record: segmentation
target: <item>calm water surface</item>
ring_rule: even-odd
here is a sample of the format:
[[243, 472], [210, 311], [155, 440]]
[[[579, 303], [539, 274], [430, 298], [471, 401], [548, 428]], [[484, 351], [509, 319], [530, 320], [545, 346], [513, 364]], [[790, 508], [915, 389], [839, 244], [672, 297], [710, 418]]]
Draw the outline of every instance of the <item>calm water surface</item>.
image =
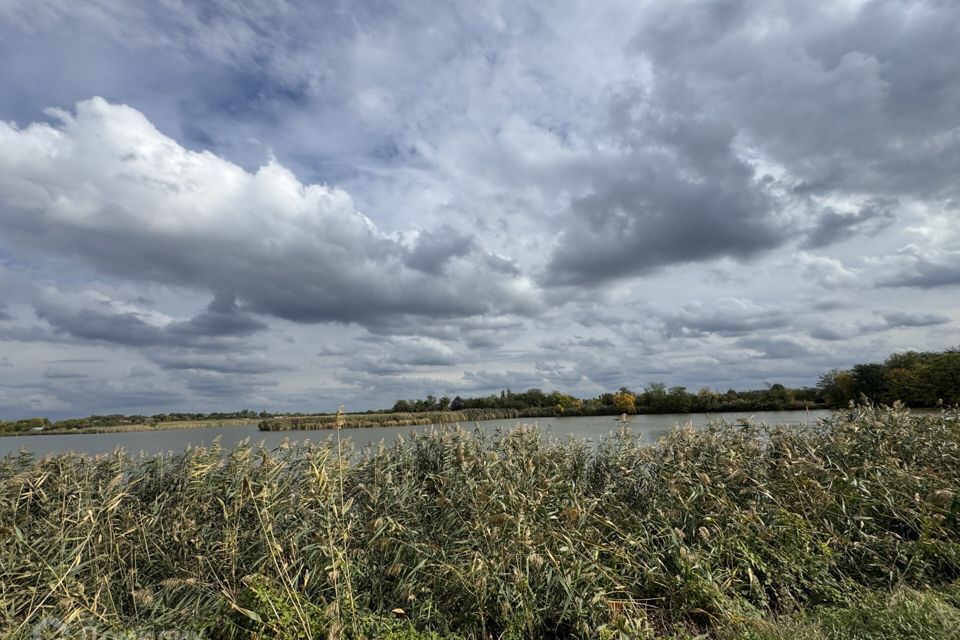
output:
[[[262, 443], [269, 448], [278, 447], [284, 440], [321, 442], [334, 436], [334, 431], [259, 432], [255, 424], [187, 429], [101, 434], [50, 435], [0, 437], [0, 456], [25, 450], [41, 455], [71, 451], [86, 454], [102, 454], [121, 448], [131, 454], [143, 453], [149, 455], [170, 451], [180, 451], [189, 446], [209, 446], [218, 437], [223, 447], [230, 448], [247, 439], [253, 446]], [[737, 413], [639, 415], [630, 417], [628, 429], [651, 443], [677, 425], [691, 423], [702, 426], [713, 420], [723, 419], [731, 422], [744, 418], [769, 424], [794, 424], [815, 423], [817, 419], [830, 416], [833, 411], [822, 410], [808, 412], [800, 411]], [[609, 416], [546, 418], [514, 420], [490, 420], [461, 425], [467, 429], [477, 428], [491, 434], [498, 429], [514, 427], [519, 423], [535, 423], [551, 436], [557, 438], [573, 438], [597, 441], [620, 428], [619, 418]], [[391, 444], [399, 437], [431, 428], [427, 426], [343, 429], [340, 436], [352, 440], [355, 447], [360, 448], [380, 443]]]

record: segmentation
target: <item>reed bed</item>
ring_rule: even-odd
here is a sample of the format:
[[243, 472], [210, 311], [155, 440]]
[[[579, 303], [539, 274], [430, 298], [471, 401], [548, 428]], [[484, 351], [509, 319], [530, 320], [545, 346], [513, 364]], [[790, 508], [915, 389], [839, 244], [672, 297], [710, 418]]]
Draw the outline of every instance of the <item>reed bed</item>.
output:
[[530, 418], [535, 417], [551, 417], [557, 414], [556, 409], [552, 407], [531, 407], [522, 409], [509, 408], [493, 409], [465, 409], [457, 411], [398, 412], [371, 414], [326, 414], [269, 418], [259, 422], [258, 428], [262, 431], [307, 430], [335, 429], [339, 426], [349, 428], [392, 427], [451, 424], [462, 424], [485, 420]]
[[594, 447], [579, 441], [551, 441], [534, 428], [517, 428], [490, 437], [449, 427], [363, 452], [342, 451], [338, 442], [274, 450], [199, 448], [160, 457], [9, 456], [0, 462], [0, 625], [4, 637], [30, 637], [43, 621], [131, 633], [177, 630], [206, 638], [657, 638], [896, 638], [900, 635], [838, 635], [844, 621], [857, 631], [856, 616], [893, 629], [920, 629], [918, 638], [953, 638], [960, 603], [960, 429], [956, 411], [917, 416], [901, 409], [858, 407], [810, 429], [716, 424], [705, 430], [677, 429], [650, 447], [623, 431]]

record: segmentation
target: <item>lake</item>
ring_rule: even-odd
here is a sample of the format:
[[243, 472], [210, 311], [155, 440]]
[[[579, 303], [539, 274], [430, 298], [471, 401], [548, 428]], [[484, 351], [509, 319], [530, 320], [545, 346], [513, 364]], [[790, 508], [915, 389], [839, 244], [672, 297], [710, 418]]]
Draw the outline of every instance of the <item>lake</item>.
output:
[[[321, 442], [336, 435], [333, 430], [305, 431], [260, 432], [254, 424], [186, 429], [97, 434], [45, 435], [0, 437], [0, 456], [26, 450], [38, 455], [71, 452], [95, 455], [121, 448], [131, 454], [143, 453], [149, 455], [170, 451], [180, 451], [189, 446], [208, 446], [218, 437], [223, 448], [231, 448], [245, 439], [254, 445], [262, 443], [269, 448], [277, 447], [285, 440], [292, 442]], [[627, 426], [631, 432], [651, 443], [677, 425], [692, 423], [698, 427], [719, 419], [731, 422], [744, 418], [769, 424], [810, 424], [833, 414], [828, 410], [812, 411], [767, 411], [732, 413], [632, 415]], [[597, 441], [615, 431], [621, 426], [618, 418], [611, 416], [537, 418], [481, 421], [461, 425], [468, 430], [477, 427], [490, 434], [501, 428], [510, 428], [520, 423], [537, 425], [554, 438], [573, 438]], [[352, 440], [357, 449], [379, 443], [392, 444], [398, 437], [432, 428], [427, 426], [341, 429], [341, 438]]]

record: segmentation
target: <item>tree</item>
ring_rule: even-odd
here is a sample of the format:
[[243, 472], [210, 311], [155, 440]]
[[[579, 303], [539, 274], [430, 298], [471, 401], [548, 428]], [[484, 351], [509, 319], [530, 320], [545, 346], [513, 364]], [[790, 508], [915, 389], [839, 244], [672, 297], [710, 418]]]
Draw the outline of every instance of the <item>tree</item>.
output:
[[859, 398], [861, 394], [872, 401], [879, 401], [885, 391], [887, 367], [883, 364], [872, 363], [868, 364], [856, 364], [851, 371], [855, 382], [855, 386], [854, 390], [855, 396]]
[[512, 395], [512, 397], [524, 403], [528, 406], [537, 407], [549, 406], [546, 394], [540, 388], [531, 388], [524, 392]]
[[945, 404], [953, 406], [960, 404], [960, 352], [948, 351], [934, 359], [930, 364], [927, 372], [932, 394], [938, 400], [942, 400]]
[[838, 369], [833, 369], [819, 377], [817, 388], [820, 389], [827, 404], [833, 406], [843, 406], [847, 404], [856, 397], [855, 387], [856, 383], [855, 379], [849, 371]]
[[572, 410], [580, 410], [582, 403], [580, 400], [572, 396], [555, 391], [552, 391], [547, 397], [547, 406], [552, 405], [558, 409], [558, 413], [566, 413]]
[[642, 399], [642, 404], [649, 408], [653, 412], [663, 412], [668, 410], [667, 393], [664, 383], [660, 382], [651, 382], [646, 387]]
[[438, 406], [440, 411], [447, 411], [450, 407], [451, 402], [450, 397], [444, 396], [440, 398]]
[[671, 411], [681, 413], [688, 412], [692, 406], [691, 398], [684, 386], [675, 386], [669, 389], [669, 406]]
[[772, 406], [778, 409], [782, 409], [791, 407], [795, 400], [795, 396], [793, 392], [780, 383], [774, 383], [766, 393], [768, 400]]
[[697, 409], [704, 411], [710, 411], [715, 409], [719, 404], [719, 395], [709, 388], [705, 387], [698, 390], [696, 401], [697, 403]]
[[455, 396], [450, 405], [450, 409], [454, 411], [460, 411], [465, 408], [464, 401], [459, 395]]
[[613, 405], [619, 412], [624, 413], [632, 414], [636, 412], [636, 398], [634, 394], [628, 391], [619, 391], [613, 395]]

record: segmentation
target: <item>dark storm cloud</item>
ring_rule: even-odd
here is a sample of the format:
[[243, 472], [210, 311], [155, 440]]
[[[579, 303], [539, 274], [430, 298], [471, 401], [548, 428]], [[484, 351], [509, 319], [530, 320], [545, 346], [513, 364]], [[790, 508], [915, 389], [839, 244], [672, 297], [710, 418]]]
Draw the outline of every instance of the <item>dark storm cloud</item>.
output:
[[239, 309], [233, 296], [222, 296], [215, 297], [206, 310], [187, 321], [175, 323], [167, 329], [172, 334], [184, 336], [217, 336], [246, 337], [267, 329], [268, 325], [264, 322]]
[[633, 92], [619, 98], [612, 109], [610, 126], [614, 144], [620, 145], [620, 153], [597, 167], [589, 195], [576, 199], [572, 205], [571, 227], [565, 230], [559, 246], [547, 266], [544, 282], [549, 285], [572, 286], [649, 273], [666, 266], [727, 256], [744, 259], [781, 244], [787, 239], [786, 230], [774, 224], [771, 214], [776, 201], [750, 165], [739, 157], [733, 147], [737, 129], [697, 111], [686, 88], [669, 78], [659, 78], [652, 93]]
[[[266, 379], [264, 375], [290, 370], [289, 365], [273, 362], [257, 350], [262, 349], [246, 340], [252, 333], [264, 330], [264, 325], [238, 309], [234, 301], [228, 298], [217, 298], [203, 311], [191, 320], [167, 323], [161, 326], [147, 321], [142, 313], [112, 309], [108, 302], [101, 301], [98, 308], [75, 308], [48, 298], [40, 298], [34, 302], [35, 313], [56, 332], [80, 341], [93, 341], [138, 349], [140, 353], [164, 370], [170, 372], [189, 389], [202, 395], [214, 395], [217, 389], [228, 395], [276, 386], [276, 382]], [[52, 380], [67, 380], [86, 376], [67, 369], [49, 369], [43, 377]]]
[[164, 346], [171, 347], [186, 346], [209, 350], [237, 349], [238, 343], [228, 338], [222, 338], [216, 334], [203, 334], [197, 330], [205, 325], [212, 329], [221, 329], [222, 325], [212, 326], [209, 320], [209, 310], [200, 315], [201, 321], [195, 324], [191, 321], [174, 322], [162, 327], [145, 321], [142, 315], [134, 312], [115, 312], [86, 308], [75, 309], [49, 300], [40, 300], [33, 305], [37, 316], [48, 323], [54, 331], [82, 340], [90, 340], [131, 347], [149, 347]]
[[[654, 3], [633, 43], [639, 59], [649, 64], [651, 78], [644, 89], [622, 93], [611, 110], [608, 142], [622, 151], [605, 165], [597, 153], [597, 174], [589, 177], [591, 194], [573, 200], [570, 221], [542, 279], [548, 285], [581, 285], [651, 272], [665, 266], [726, 256], [743, 259], [776, 247], [800, 230], [797, 221], [777, 216], [783, 208], [813, 206], [812, 197], [873, 195], [857, 213], [846, 215], [829, 209], [816, 219], [803, 244], [811, 249], [874, 233], [894, 222], [893, 201], [900, 197], [939, 202], [958, 195], [956, 177], [960, 171], [960, 110], [960, 67], [952, 62], [960, 57], [960, 6], [935, 1], [908, 3], [878, 0], [853, 8], [817, 4], [791, 5], [732, 0], [724, 2]], [[897, 281], [914, 286], [934, 286], [955, 280], [952, 273], [935, 270]], [[756, 174], [756, 157], [781, 168], [781, 178]]]
[[825, 341], [835, 341], [846, 340], [857, 335], [857, 332], [839, 328], [836, 326], [818, 326], [811, 330], [810, 335], [814, 338]]
[[841, 213], [830, 207], [824, 210], [815, 221], [815, 226], [807, 232], [807, 238], [800, 246], [813, 249], [822, 248], [863, 234], [874, 235], [893, 224], [896, 217], [892, 210], [899, 204], [894, 199], [875, 199], [864, 203], [855, 213]]
[[445, 226], [433, 231], [421, 231], [405, 260], [407, 266], [422, 272], [436, 276], [442, 275], [448, 262], [453, 258], [467, 254], [475, 247], [475, 239], [472, 235], [461, 234], [449, 226]]
[[930, 1], [873, 0], [852, 8], [833, 3], [805, 3], [801, 6], [745, 1], [721, 3], [661, 4], [636, 39], [636, 52], [691, 84], [699, 96], [712, 99], [713, 110], [737, 127], [751, 143], [788, 168], [806, 193], [840, 191], [936, 198], [957, 190], [953, 177], [960, 166], [959, 141], [949, 134], [960, 124], [960, 114], [954, 108], [960, 89], [960, 69], [953, 62], [960, 54], [960, 43], [956, 36], [960, 19], [960, 9], [953, 3]]
[[171, 336], [162, 329], [146, 322], [135, 314], [131, 313], [114, 314], [85, 309], [75, 311], [52, 305], [43, 305], [36, 309], [38, 317], [47, 322], [54, 330], [82, 340], [92, 340], [127, 346], [141, 347], [173, 343]]

